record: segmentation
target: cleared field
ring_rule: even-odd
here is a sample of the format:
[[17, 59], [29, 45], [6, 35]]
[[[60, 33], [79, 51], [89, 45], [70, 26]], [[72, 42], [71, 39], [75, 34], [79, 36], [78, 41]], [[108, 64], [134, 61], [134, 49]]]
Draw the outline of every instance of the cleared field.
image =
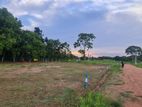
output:
[[88, 71], [89, 77], [89, 90], [95, 89], [95, 87], [102, 76], [103, 74], [107, 72], [107, 66], [105, 65], [101, 65], [97, 66], [92, 64], [93, 65], [88, 65], [76, 63], [63, 63], [57, 62], [55, 63], [26, 63], [4, 64], [0, 64], [0, 107], [71, 107], [76, 106], [77, 102], [74, 102], [78, 99], [74, 100], [75, 96], [79, 96], [83, 95], [86, 91], [88, 91], [83, 88], [83, 82], [84, 74], [87, 70]]

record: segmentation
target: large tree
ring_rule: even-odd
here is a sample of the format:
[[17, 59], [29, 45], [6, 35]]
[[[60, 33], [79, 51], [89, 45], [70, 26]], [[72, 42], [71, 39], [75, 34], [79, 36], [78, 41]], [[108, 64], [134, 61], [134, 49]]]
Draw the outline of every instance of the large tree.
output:
[[95, 38], [94, 34], [90, 33], [80, 33], [78, 36], [78, 38], [76, 42], [75, 41], [74, 46], [75, 48], [80, 47], [79, 52], [83, 55], [84, 59], [86, 56], [86, 51], [87, 51], [92, 48], [93, 48], [93, 42], [96, 37]]
[[142, 54], [142, 50], [141, 47], [137, 46], [130, 46], [126, 49], [125, 53], [128, 55], [129, 55], [133, 56], [131, 57], [134, 58], [135, 64], [137, 64], [137, 56], [141, 55]]
[[26, 30], [28, 31], [23, 31], [23, 32], [21, 36], [21, 40], [19, 46], [20, 44], [20, 55], [23, 60], [24, 60], [24, 56], [25, 57], [30, 60], [35, 59], [33, 58], [40, 59], [44, 58], [44, 55], [45, 45], [42, 41], [40, 37], [35, 33], [31, 31]]
[[19, 35], [18, 34], [20, 31], [20, 29], [22, 26], [21, 22], [16, 18], [9, 12], [8, 12], [6, 8], [2, 8], [2, 10], [0, 7], [0, 54], [2, 57], [2, 63], [4, 60], [6, 52], [11, 51], [11, 50], [15, 44]]

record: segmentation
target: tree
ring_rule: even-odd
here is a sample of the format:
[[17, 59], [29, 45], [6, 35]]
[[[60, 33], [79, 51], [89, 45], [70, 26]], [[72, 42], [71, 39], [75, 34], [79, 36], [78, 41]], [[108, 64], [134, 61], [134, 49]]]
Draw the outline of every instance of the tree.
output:
[[69, 57], [70, 57], [71, 53], [70, 48], [69, 49], [70, 45], [66, 42], [62, 43], [60, 45], [60, 55], [61, 59], [65, 59]]
[[44, 41], [43, 36], [44, 36], [41, 29], [39, 27], [35, 27], [34, 30], [35, 33], [39, 36], [42, 41], [43, 43]]
[[71, 53], [69, 48], [69, 44], [66, 42], [63, 43], [58, 40], [49, 39], [45, 38], [46, 46], [46, 53], [47, 51], [46, 56], [50, 61], [55, 60], [64, 59]]
[[125, 53], [128, 55], [132, 55], [132, 59], [134, 57], [135, 64], [137, 64], [137, 56], [141, 55], [142, 54], [142, 50], [141, 47], [135, 46], [130, 46], [126, 49]]
[[20, 54], [22, 59], [24, 60], [26, 59], [24, 58], [29, 59], [30, 62], [33, 58], [42, 59], [44, 56], [45, 44], [44, 44], [39, 36], [35, 33], [31, 31], [25, 30], [27, 31], [22, 31], [21, 40], [19, 44], [20, 46]]
[[42, 31], [39, 27], [35, 27], [34, 30], [34, 32], [38, 34], [39, 36], [43, 36]]
[[86, 51], [87, 51], [92, 48], [93, 48], [93, 42], [92, 44], [93, 40], [97, 37], [93, 36], [95, 35], [91, 33], [90, 34], [86, 33], [80, 33], [78, 36], [78, 38], [76, 42], [75, 41], [74, 46], [75, 48], [80, 47], [79, 53], [80, 52], [83, 56], [85, 59], [86, 55]]
[[4, 61], [5, 55], [7, 51], [11, 51], [12, 47], [15, 45], [17, 37], [18, 37], [18, 32], [19, 32], [21, 27], [22, 27], [21, 21], [16, 18], [10, 13], [8, 12], [6, 8], [2, 8], [1, 10], [0, 8], [0, 53], [2, 57], [2, 62]]

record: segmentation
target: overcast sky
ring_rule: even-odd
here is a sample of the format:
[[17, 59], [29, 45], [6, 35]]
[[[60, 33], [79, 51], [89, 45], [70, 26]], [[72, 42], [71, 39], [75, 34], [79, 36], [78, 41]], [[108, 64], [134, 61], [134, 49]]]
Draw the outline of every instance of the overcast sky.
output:
[[91, 51], [93, 55], [97, 56], [101, 56], [103, 55], [108, 56], [125, 55], [125, 49], [131, 45], [135, 45], [142, 46], [142, 0], [0, 0], [0, 7], [6, 7], [12, 13], [22, 21], [23, 25], [23, 29], [27, 29], [32, 30], [35, 26], [39, 26], [43, 31], [44, 35], [48, 37], [48, 38], [59, 39], [62, 41], [66, 41], [70, 43], [73, 50], [73, 44], [77, 38], [77, 35], [82, 32], [91, 33], [95, 33], [96, 39], [94, 42], [94, 49]]

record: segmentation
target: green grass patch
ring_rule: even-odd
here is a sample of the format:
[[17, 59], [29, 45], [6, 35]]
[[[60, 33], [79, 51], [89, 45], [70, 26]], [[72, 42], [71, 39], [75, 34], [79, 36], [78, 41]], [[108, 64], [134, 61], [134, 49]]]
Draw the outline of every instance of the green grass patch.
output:
[[135, 65], [137, 67], [142, 68], [142, 63], [137, 63], [139, 64], [132, 64]]
[[106, 65], [108, 67], [109, 71], [111, 71], [113, 73], [119, 73], [121, 70], [121, 66], [120, 62], [112, 60], [97, 60], [91, 61], [87, 60], [89, 61], [80, 61], [80, 63], [86, 64], [99, 65]]
[[90, 92], [88, 93], [87, 94], [87, 95], [83, 97], [80, 98], [80, 107], [122, 107], [122, 106], [121, 102], [112, 100], [106, 97], [100, 93], [96, 93]]

